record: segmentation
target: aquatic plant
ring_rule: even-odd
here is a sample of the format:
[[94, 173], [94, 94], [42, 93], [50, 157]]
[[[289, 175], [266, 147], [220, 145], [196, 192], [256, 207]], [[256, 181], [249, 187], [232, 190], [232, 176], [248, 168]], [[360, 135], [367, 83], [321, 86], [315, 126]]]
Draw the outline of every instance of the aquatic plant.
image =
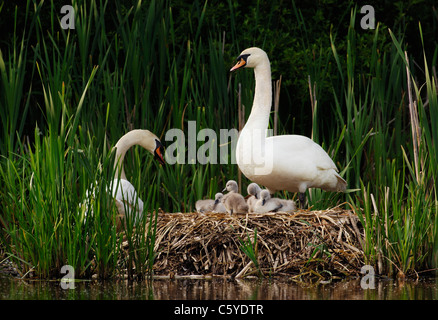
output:
[[258, 254], [257, 245], [258, 247], [257, 238], [257, 228], [254, 228], [253, 236], [253, 240], [251, 240], [248, 231], [247, 232], [247, 236], [246, 240], [243, 239], [239, 237], [239, 242], [241, 243], [240, 250], [242, 250], [251, 261], [254, 265], [260, 277], [261, 276], [263, 275], [258, 262]]

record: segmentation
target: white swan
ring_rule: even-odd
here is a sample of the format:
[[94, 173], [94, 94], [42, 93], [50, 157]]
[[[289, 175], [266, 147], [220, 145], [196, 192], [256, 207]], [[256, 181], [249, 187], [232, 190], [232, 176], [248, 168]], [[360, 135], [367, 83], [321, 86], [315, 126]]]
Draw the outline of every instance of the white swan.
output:
[[[125, 207], [133, 208], [137, 201], [136, 221], [141, 218], [143, 210], [143, 201], [139, 198], [133, 185], [127, 180], [123, 165], [123, 161], [126, 153], [133, 145], [139, 145], [147, 150], [163, 165], [165, 164], [163, 157], [164, 149], [158, 137], [148, 130], [135, 129], [127, 133], [119, 139], [115, 146], [116, 150], [115, 161], [115, 177], [112, 183], [112, 195], [116, 201], [116, 205], [120, 215], [125, 215]], [[119, 175], [120, 171], [120, 180], [118, 179]]]
[[[129, 213], [134, 215], [134, 222], [141, 220], [144, 205], [142, 200], [137, 195], [137, 193], [133, 185], [127, 180], [123, 165], [123, 160], [128, 149], [135, 145], [140, 145], [154, 155], [154, 156], [163, 166], [165, 163], [163, 158], [164, 148], [160, 141], [154, 134], [147, 130], [136, 129], [127, 133], [119, 139], [115, 146], [116, 150], [115, 161], [114, 165], [115, 171], [114, 178], [111, 182], [109, 188], [115, 201], [116, 206], [119, 214], [117, 223], [119, 228], [120, 221], [126, 216], [125, 208], [135, 208], [135, 212]], [[89, 193], [87, 189], [86, 196], [88, 200], [94, 196], [94, 189]]]
[[300, 205], [304, 205], [306, 188], [320, 188], [327, 191], [346, 191], [347, 182], [339, 175], [335, 164], [322, 147], [307, 137], [299, 135], [285, 135], [266, 137], [272, 101], [272, 91], [270, 61], [267, 55], [262, 49], [254, 47], [243, 51], [237, 59], [237, 63], [230, 71], [245, 67], [254, 68], [256, 82], [254, 99], [251, 113], [244, 127], [240, 133], [236, 148], [236, 161], [243, 174], [249, 179], [268, 188], [271, 194], [279, 190], [286, 190], [292, 192], [299, 192]]

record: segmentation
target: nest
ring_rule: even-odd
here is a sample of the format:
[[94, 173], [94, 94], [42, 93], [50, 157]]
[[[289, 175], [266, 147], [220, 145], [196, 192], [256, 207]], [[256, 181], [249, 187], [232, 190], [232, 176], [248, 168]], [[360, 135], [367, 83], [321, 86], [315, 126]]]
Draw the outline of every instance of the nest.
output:
[[[364, 265], [362, 248], [363, 230], [355, 214], [351, 211], [338, 208], [321, 211], [299, 211], [292, 213], [242, 214], [233, 215], [214, 213], [201, 214], [197, 213], [160, 213], [158, 217], [155, 250], [157, 254], [154, 265], [154, 275], [172, 277], [176, 276], [197, 277], [219, 276], [236, 278], [254, 275], [301, 277], [306, 274], [332, 278], [360, 273], [360, 268]], [[252, 258], [243, 251], [244, 246], [252, 247], [254, 254]]]

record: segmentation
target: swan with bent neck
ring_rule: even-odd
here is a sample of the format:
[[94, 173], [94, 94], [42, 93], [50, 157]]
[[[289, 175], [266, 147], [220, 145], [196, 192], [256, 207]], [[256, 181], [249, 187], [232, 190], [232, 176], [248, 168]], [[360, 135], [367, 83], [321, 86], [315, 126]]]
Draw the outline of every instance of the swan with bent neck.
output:
[[123, 165], [123, 161], [127, 151], [134, 145], [138, 145], [148, 150], [162, 165], [166, 164], [163, 158], [164, 148], [157, 136], [148, 130], [135, 129], [127, 133], [119, 139], [115, 146], [116, 149], [115, 162], [114, 166], [115, 170], [114, 178], [111, 184], [112, 195], [115, 200], [119, 215], [119, 219], [125, 217], [125, 208], [135, 208], [135, 221], [138, 221], [141, 217], [143, 210], [143, 202], [137, 195], [137, 193], [133, 185], [127, 180]]
[[253, 47], [244, 50], [237, 59], [237, 63], [230, 71], [242, 68], [253, 68], [255, 77], [255, 93], [251, 113], [244, 127], [240, 133], [236, 148], [236, 160], [240, 170], [250, 180], [266, 187], [272, 195], [276, 191], [284, 190], [292, 192], [299, 192], [300, 206], [304, 207], [305, 191], [309, 188], [320, 188], [326, 191], [346, 191], [347, 182], [339, 175], [335, 164], [322, 147], [309, 138], [301, 135], [282, 135], [266, 137], [272, 103], [272, 90], [270, 62], [266, 53], [260, 48]]

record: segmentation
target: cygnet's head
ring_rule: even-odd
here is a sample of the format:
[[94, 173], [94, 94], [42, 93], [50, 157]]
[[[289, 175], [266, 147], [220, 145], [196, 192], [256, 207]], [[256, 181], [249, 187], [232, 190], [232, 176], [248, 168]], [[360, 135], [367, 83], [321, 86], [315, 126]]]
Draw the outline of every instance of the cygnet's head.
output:
[[271, 198], [270, 194], [268, 190], [262, 190], [260, 193], [260, 197], [262, 201], [262, 205], [264, 205], [266, 202], [267, 201]]
[[269, 62], [269, 59], [265, 51], [257, 47], [250, 47], [252, 48], [248, 48], [241, 52], [241, 53], [237, 59], [236, 65], [229, 71], [233, 71], [244, 67], [255, 68], [259, 65], [263, 63]]
[[238, 192], [238, 187], [237, 182], [233, 180], [229, 180], [226, 185], [225, 189], [222, 192], [226, 191], [231, 192]]
[[215, 200], [214, 204], [216, 205], [220, 202], [222, 201], [223, 195], [222, 193], [216, 193], [215, 196]]
[[248, 194], [251, 195], [255, 196], [256, 200], [257, 199], [259, 198], [258, 194], [259, 194], [261, 189], [260, 188], [257, 183], [252, 183], [248, 185], [247, 190]]

